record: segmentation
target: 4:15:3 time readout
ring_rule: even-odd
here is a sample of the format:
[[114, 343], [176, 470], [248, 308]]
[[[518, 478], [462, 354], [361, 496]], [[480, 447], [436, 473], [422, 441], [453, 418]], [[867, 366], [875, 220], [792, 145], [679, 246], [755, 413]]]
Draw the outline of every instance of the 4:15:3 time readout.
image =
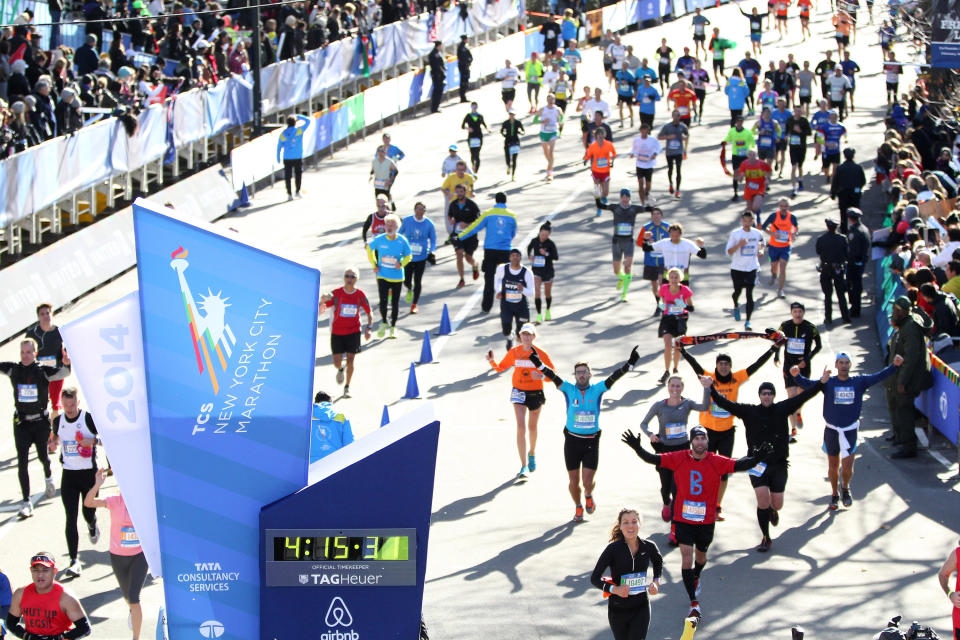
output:
[[284, 537], [278, 536], [273, 538], [273, 561], [407, 561], [409, 554], [409, 538], [405, 536], [348, 536]]

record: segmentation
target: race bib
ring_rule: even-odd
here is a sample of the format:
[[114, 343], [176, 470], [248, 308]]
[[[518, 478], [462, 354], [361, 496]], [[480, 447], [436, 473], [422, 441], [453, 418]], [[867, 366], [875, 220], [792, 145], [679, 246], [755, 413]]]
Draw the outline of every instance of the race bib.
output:
[[618, 91], [623, 95], [629, 95], [631, 92], [631, 86], [626, 83], [619, 83], [618, 86]]
[[340, 318], [356, 318], [358, 309], [357, 305], [353, 304], [340, 304]]
[[746, 77], [748, 80], [753, 78], [755, 74], [755, 70], [751, 68], [748, 68], [745, 72]]
[[681, 117], [688, 116], [690, 111], [689, 107], [685, 106], [678, 106], [677, 109]]
[[854, 387], [836, 387], [834, 390], [834, 403], [838, 405], [850, 405], [854, 404], [856, 394]]
[[688, 500], [685, 500], [682, 506], [681, 517], [686, 520], [692, 522], [702, 522], [705, 520], [706, 512], [706, 502], [696, 502]]
[[751, 257], [756, 255], [756, 246], [749, 244], [741, 247], [740, 252], [740, 256]]
[[783, 243], [789, 242], [790, 238], [790, 232], [786, 230], [781, 230], [777, 229], [774, 235], [776, 241]]
[[667, 307], [667, 311], [669, 315], [679, 315], [684, 313], [686, 309], [686, 305], [681, 302], [679, 303], [669, 304]]
[[508, 147], [508, 151], [510, 155], [516, 155], [519, 153], [520, 147], [519, 145], [511, 145]]
[[55, 356], [43, 356], [41, 357], [37, 357], [37, 361], [39, 365], [43, 366], [54, 367], [54, 369], [57, 365]]
[[747, 181], [747, 188], [751, 190], [759, 190], [760, 188], [760, 183], [755, 181]]
[[394, 256], [381, 254], [380, 259], [381, 265], [390, 268], [396, 268], [398, 264], [398, 259]]
[[713, 55], [713, 59], [716, 60], [722, 60], [724, 55], [722, 50], [714, 50]]
[[620, 586], [629, 586], [630, 588], [629, 595], [637, 595], [646, 592], [646, 579], [645, 581], [646, 572], [639, 572], [621, 575]]
[[138, 535], [133, 527], [123, 526], [120, 531], [120, 546], [123, 547], [128, 548], [140, 546]]
[[595, 166], [598, 168], [607, 168], [609, 164], [609, 162], [607, 158], [597, 158], [596, 161]]
[[832, 151], [838, 151], [839, 149], [839, 142], [837, 141], [827, 141], [825, 145], [826, 149]]
[[760, 462], [753, 468], [748, 471], [748, 474], [755, 477], [761, 477], [764, 473], [767, 467], [767, 463]]
[[375, 178], [374, 180], [374, 184], [375, 188], [380, 189], [385, 189], [386, 187], [386, 179], [382, 178]]
[[79, 456], [78, 446], [76, 441], [70, 441], [64, 440], [62, 452], [65, 457], [72, 457]]
[[524, 404], [526, 396], [525, 392], [519, 390], [514, 388], [511, 392], [510, 401], [515, 404]]
[[792, 134], [789, 138], [789, 144], [795, 146], [797, 146], [801, 144], [801, 140], [802, 140], [800, 135]]
[[19, 384], [17, 387], [17, 401], [23, 403], [32, 403], [38, 401], [38, 388], [36, 384]]
[[664, 434], [667, 439], [676, 439], [685, 437], [686, 433], [686, 423], [669, 423], [664, 426]]
[[505, 301], [512, 303], [518, 303], [522, 301], [523, 296], [521, 292], [517, 291], [507, 291], [505, 297]]
[[727, 411], [719, 406], [715, 403], [711, 403], [710, 413], [713, 417], [718, 418], [728, 418], [732, 415]]
[[667, 148], [673, 150], [679, 150], [682, 145], [682, 141], [678, 139], [670, 139], [667, 144]]
[[795, 355], [804, 355], [806, 343], [804, 338], [787, 338], [786, 351], [788, 354]]
[[771, 146], [773, 141], [772, 137], [766, 136], [760, 136], [758, 142], [758, 146], [763, 147], [767, 147]]
[[412, 254], [417, 255], [423, 252], [423, 245], [416, 243], [409, 243]]
[[647, 104], [653, 103], [652, 102], [652, 98], [648, 95], [644, 95], [642, 99], [642, 103]]
[[578, 427], [591, 427], [596, 424], [596, 415], [594, 412], [586, 411], [579, 411], [575, 413], [574, 421]]
[[653, 259], [658, 260], [662, 260], [663, 258], [663, 253], [661, 252], [655, 251], [651, 251], [648, 255]]
[[542, 255], [536, 255], [533, 259], [533, 267], [544, 267], [546, 264], [546, 257]]
[[807, 87], [800, 87], [799, 92], [800, 96], [803, 97], [810, 96], [811, 94], [811, 89]]
[[470, 148], [477, 148], [481, 146], [482, 140], [481, 138], [469, 138], [468, 140], [468, 144]]
[[630, 222], [621, 222], [616, 224], [616, 235], [621, 236], [632, 236], [633, 226]]

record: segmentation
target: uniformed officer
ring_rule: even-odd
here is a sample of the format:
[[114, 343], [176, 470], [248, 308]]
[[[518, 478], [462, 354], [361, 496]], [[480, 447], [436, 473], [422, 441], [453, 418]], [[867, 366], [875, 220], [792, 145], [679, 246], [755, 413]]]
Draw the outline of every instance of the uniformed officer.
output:
[[460, 79], [459, 92], [460, 102], [464, 103], [468, 101], [466, 96], [469, 86], [470, 67], [473, 60], [473, 56], [467, 46], [468, 35], [461, 35], [461, 40], [457, 48], [457, 60]]
[[861, 310], [862, 282], [864, 267], [868, 263], [871, 244], [869, 230], [861, 223], [862, 211], [856, 207], [847, 208], [848, 227], [848, 234], [847, 287], [848, 291], [850, 318], [859, 318]]
[[444, 57], [441, 50], [442, 44], [440, 41], [434, 41], [434, 47], [428, 56], [432, 86], [431, 99], [431, 113], [438, 112], [445, 87], [445, 80], [446, 70]]
[[838, 224], [836, 220], [829, 218], [825, 218], [827, 231], [816, 240], [816, 251], [820, 259], [820, 278], [821, 288], [824, 294], [824, 303], [825, 325], [830, 325], [832, 321], [832, 298], [835, 289], [840, 310], [844, 323], [850, 322], [847, 306], [844, 272], [848, 258], [848, 245], [847, 238], [837, 232]]
[[846, 147], [843, 152], [845, 160], [835, 170], [831, 186], [830, 197], [837, 200], [840, 216], [840, 233], [847, 235], [847, 221], [846, 210], [851, 207], [859, 207], [862, 190], [866, 183], [866, 178], [862, 167], [854, 161], [855, 152], [854, 148]]

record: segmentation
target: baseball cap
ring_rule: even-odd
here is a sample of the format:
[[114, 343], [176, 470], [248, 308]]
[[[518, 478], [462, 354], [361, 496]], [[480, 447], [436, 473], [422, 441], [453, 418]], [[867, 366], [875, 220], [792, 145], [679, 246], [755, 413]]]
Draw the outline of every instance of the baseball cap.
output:
[[457, 145], [453, 144], [452, 144], [447, 148], [451, 151], [457, 151], [458, 149]]
[[859, 218], [863, 215], [862, 211], [858, 208], [854, 207], [849, 207], [846, 212], [847, 217]]
[[838, 352], [836, 356], [835, 361], [838, 361], [842, 359], [846, 359], [849, 363], [852, 361], [850, 357], [847, 353], [843, 352]]
[[48, 567], [52, 569], [56, 569], [55, 559], [52, 554], [42, 552], [33, 556], [30, 561], [30, 566], [40, 565]]
[[710, 439], [706, 428], [700, 425], [695, 425], [690, 429], [689, 436], [691, 440], [697, 436], [702, 436], [705, 438]]
[[520, 329], [519, 333], [529, 333], [536, 336], [537, 334], [536, 326], [532, 323], [527, 322], [522, 325]]
[[834, 219], [827, 216], [824, 220], [827, 226], [831, 228], [834, 228], [838, 226], [838, 222]]
[[798, 308], [805, 311], [805, 307], [802, 303], [798, 301], [795, 301], [791, 303], [790, 308], [792, 310], [796, 308]]
[[911, 308], [912, 304], [910, 300], [907, 296], [899, 296], [894, 300], [894, 305], [900, 307], [901, 309], [908, 310]]

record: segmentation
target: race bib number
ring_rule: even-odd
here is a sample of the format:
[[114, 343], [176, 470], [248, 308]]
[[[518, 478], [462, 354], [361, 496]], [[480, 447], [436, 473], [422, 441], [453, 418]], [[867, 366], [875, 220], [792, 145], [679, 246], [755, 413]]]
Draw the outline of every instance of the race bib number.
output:
[[36, 384], [19, 384], [17, 387], [17, 401], [23, 403], [30, 403], [38, 401], [38, 388]]
[[802, 97], [806, 97], [811, 95], [811, 89], [807, 87], [801, 87], [799, 90], [799, 95]]
[[786, 351], [788, 354], [795, 355], [804, 355], [806, 343], [804, 338], [787, 338]]
[[352, 304], [341, 304], [339, 313], [340, 317], [356, 317], [358, 314], [358, 305]]
[[642, 103], [644, 104], [648, 104], [652, 103], [652, 98], [648, 95], [644, 95], [642, 99]]
[[711, 403], [710, 413], [713, 417], [718, 418], [727, 418], [731, 417], [731, 413], [722, 408], [715, 403]]
[[748, 471], [748, 474], [755, 477], [761, 477], [764, 473], [767, 467], [767, 463], [760, 462], [753, 468]]
[[713, 59], [716, 60], [722, 60], [724, 55], [722, 50], [714, 50], [713, 55]]
[[801, 144], [802, 139], [800, 135], [792, 134], [789, 138], [789, 144], [795, 146], [797, 146]]
[[511, 392], [510, 401], [515, 404], [521, 404], [525, 403], [526, 396], [525, 392], [519, 390], [514, 388]]
[[827, 150], [832, 151], [838, 151], [839, 149], [839, 142], [837, 141], [826, 141], [826, 142], [825, 146]]
[[756, 246], [751, 244], [742, 246], [740, 250], [740, 255], [746, 257], [751, 257], [756, 255]]
[[621, 576], [620, 586], [630, 586], [629, 595], [637, 595], [646, 592], [646, 572], [638, 572], [636, 573], [625, 574]]
[[669, 304], [667, 307], [667, 311], [669, 315], [679, 315], [684, 313], [686, 309], [686, 305], [681, 302], [679, 303]]
[[751, 190], [759, 190], [760, 188], [760, 183], [755, 181], [747, 181], [747, 188]]
[[418, 255], [423, 252], [423, 245], [416, 243], [409, 243], [412, 254]]
[[521, 292], [517, 291], [507, 291], [505, 297], [505, 301], [512, 303], [518, 303], [522, 301], [523, 296]]
[[386, 179], [382, 178], [375, 178], [374, 180], [374, 184], [375, 188], [380, 189], [385, 189], [386, 187]]
[[481, 146], [482, 140], [481, 138], [469, 138], [468, 140], [468, 144], [470, 148], [477, 148]]
[[667, 145], [668, 149], [675, 150], [679, 150], [681, 147], [681, 140], [677, 139], [669, 139]]
[[674, 439], [683, 438], [686, 434], [686, 423], [669, 423], [664, 426], [664, 434], [667, 439]]
[[510, 155], [516, 155], [519, 153], [520, 147], [519, 145], [511, 145], [508, 147], [508, 151]]
[[533, 257], [533, 267], [544, 267], [546, 264], [546, 257], [542, 255], [538, 255]]
[[688, 116], [690, 111], [689, 107], [685, 106], [678, 106], [677, 109], [681, 117]]
[[774, 238], [779, 242], [785, 243], [789, 242], [790, 238], [790, 232], [786, 230], [779, 230], [779, 229], [775, 231]]
[[681, 514], [682, 518], [691, 522], [702, 522], [705, 520], [706, 512], [706, 502], [697, 502], [685, 500], [682, 507]]
[[621, 222], [616, 224], [616, 235], [621, 236], [632, 236], [633, 226], [630, 222]]
[[751, 68], [749, 68], [745, 71], [745, 75], [748, 80], [753, 78], [755, 74], [755, 70]]
[[856, 394], [854, 387], [836, 387], [834, 390], [834, 403], [838, 405], [850, 405], [854, 404]]
[[763, 147], [767, 147], [771, 146], [773, 141], [772, 137], [766, 136], [760, 136], [758, 142], [758, 146]]
[[661, 252], [656, 251], [652, 251], [647, 255], [649, 255], [651, 259], [658, 260], [662, 260], [663, 258], [663, 253]]
[[594, 426], [596, 423], [596, 415], [594, 412], [586, 411], [579, 411], [575, 413], [575, 424], [579, 427], [586, 428]]
[[129, 527], [123, 526], [120, 531], [120, 546], [123, 547], [128, 548], [140, 546], [138, 535], [133, 527]]
[[626, 96], [630, 95], [631, 91], [631, 86], [626, 83], [619, 83], [618, 86], [618, 90], [621, 94]]
[[63, 449], [62, 449], [64, 457], [72, 457], [79, 456], [79, 451], [78, 445], [76, 441], [71, 441], [63, 440]]
[[595, 166], [598, 168], [606, 168], [609, 166], [609, 162], [607, 158], [597, 158], [596, 161]]
[[56, 367], [57, 365], [55, 356], [43, 356], [41, 357], [37, 357], [37, 361], [39, 365], [44, 366], [52, 367]]
[[398, 259], [394, 256], [381, 254], [380, 259], [381, 265], [385, 267], [392, 268], [396, 268], [398, 264]]

